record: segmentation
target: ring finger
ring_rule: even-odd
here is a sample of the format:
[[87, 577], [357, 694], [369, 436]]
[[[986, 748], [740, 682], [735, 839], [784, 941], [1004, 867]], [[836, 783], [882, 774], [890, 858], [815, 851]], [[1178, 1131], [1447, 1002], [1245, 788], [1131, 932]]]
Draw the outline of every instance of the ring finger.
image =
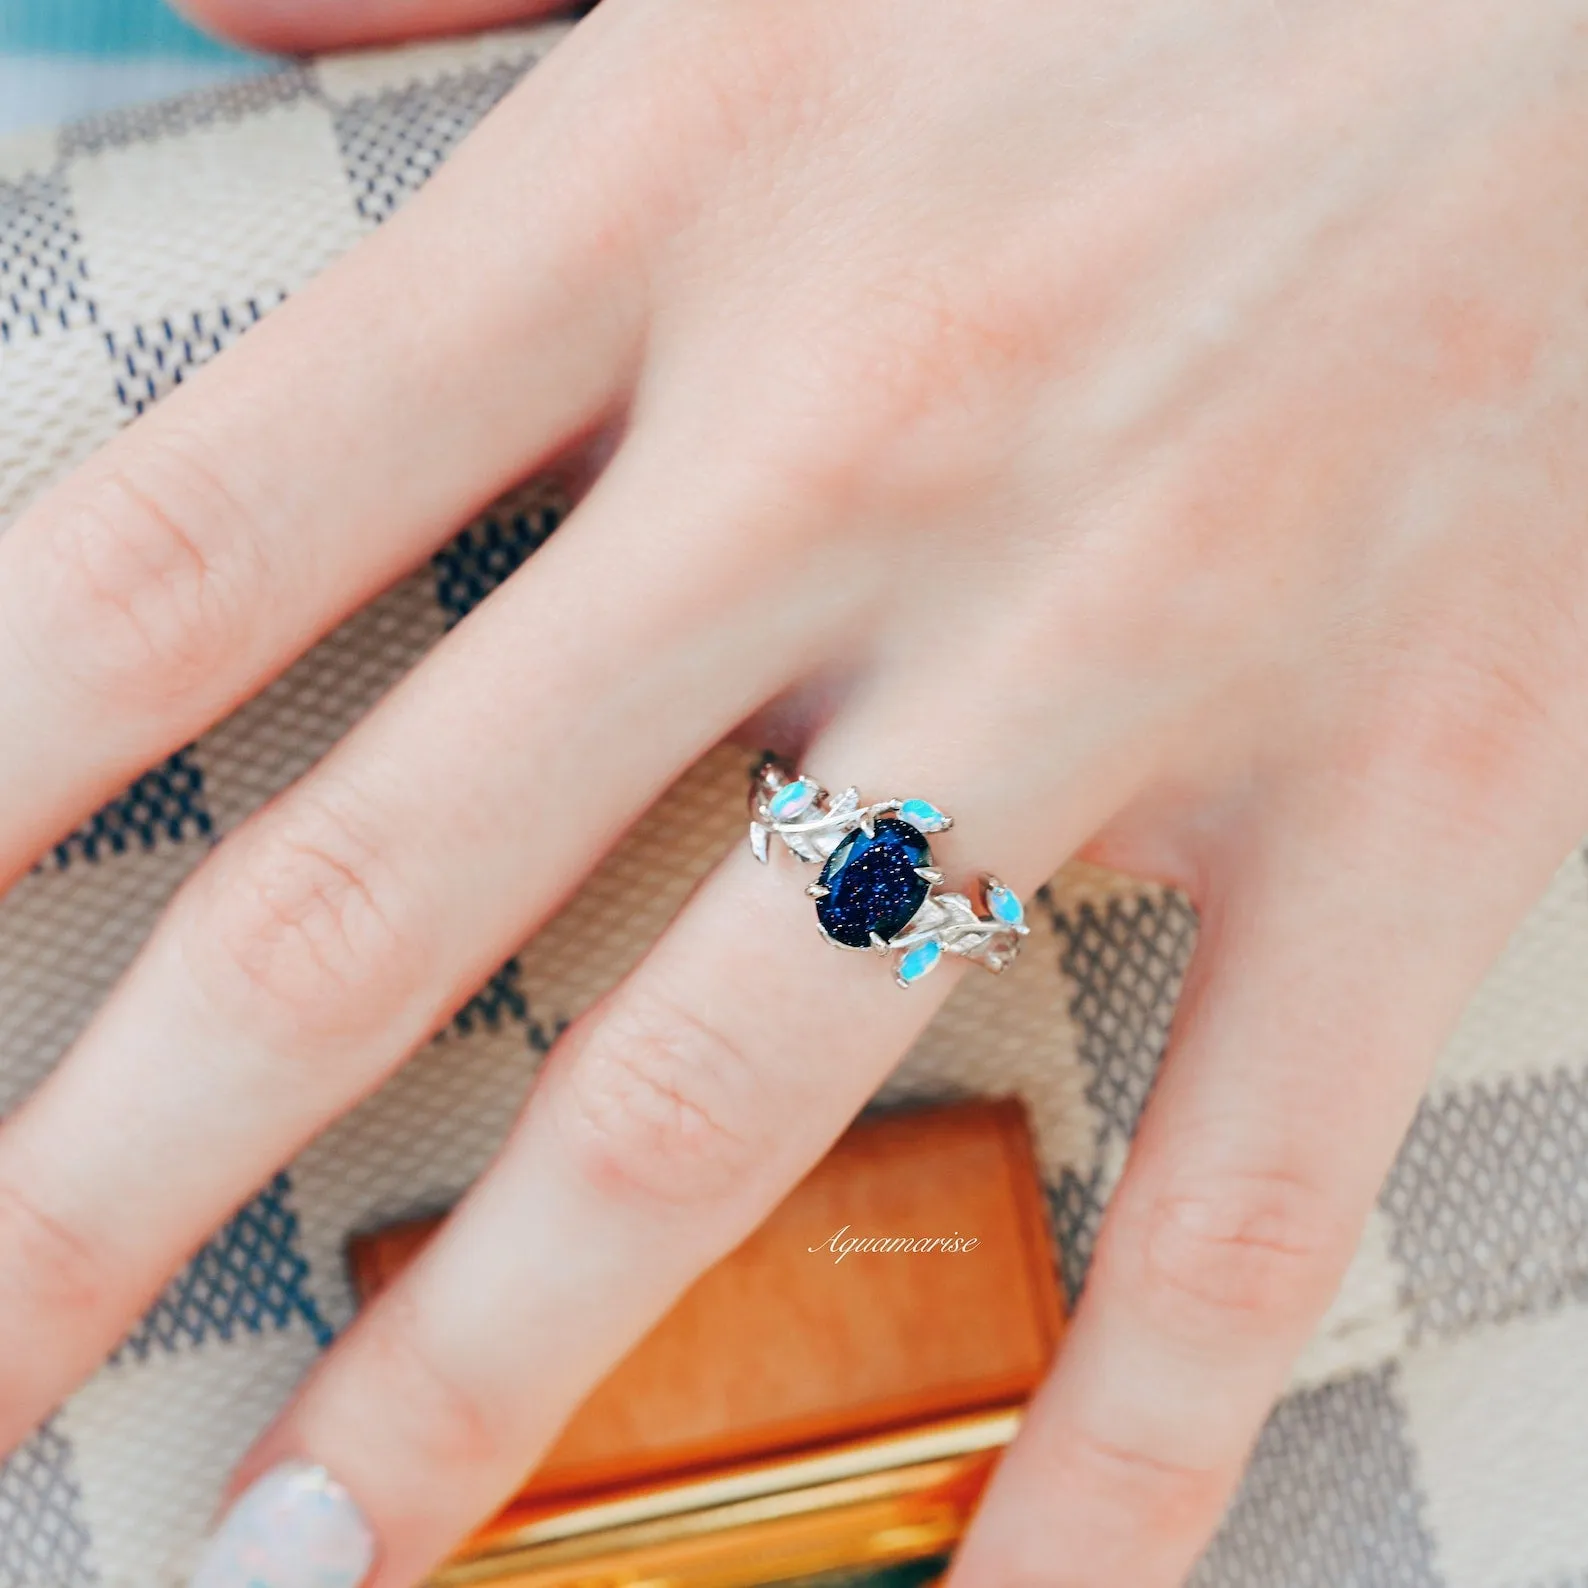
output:
[[[409, 1584], [515, 1487], [587, 1391], [699, 1272], [741, 1240], [831, 1143], [926, 1023], [954, 981], [949, 969], [902, 993], [873, 955], [835, 953], [819, 936], [798, 885], [812, 876], [779, 855], [770, 876], [741, 852], [712, 876], [640, 967], [559, 1043], [509, 1143], [439, 1239], [342, 1341], [242, 1468], [240, 1484], [292, 1461], [324, 1466], [345, 1486], [343, 1525], [377, 1541], [377, 1588]], [[958, 823], [935, 855], [954, 885], [973, 849], [1016, 885], [1031, 885], [1103, 818], [1122, 792], [1092, 775], [1095, 759], [1078, 756], [1040, 852], [997, 820], [998, 802], [979, 774], [912, 778], [919, 753], [898, 736], [897, 723], [921, 720], [907, 711], [880, 711], [842, 722], [810, 756], [822, 768], [847, 749], [863, 753], [858, 770], [902, 767], [913, 792], [959, 798]], [[278, 1514], [267, 1580], [291, 1588], [304, 1581], [306, 1534]], [[203, 1584], [227, 1584], [255, 1501], [247, 1501], [213, 1546]], [[964, 743], [980, 729], [945, 736]]]

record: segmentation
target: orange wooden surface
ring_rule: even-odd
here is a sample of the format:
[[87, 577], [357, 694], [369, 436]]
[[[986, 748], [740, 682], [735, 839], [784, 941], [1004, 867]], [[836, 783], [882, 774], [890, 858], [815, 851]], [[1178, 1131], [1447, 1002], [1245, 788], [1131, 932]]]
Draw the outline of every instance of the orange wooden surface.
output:
[[[700, 1279], [587, 1400], [526, 1486], [520, 1503], [651, 1482], [1025, 1398], [1041, 1379], [1063, 1327], [1043, 1199], [1023, 1112], [1017, 1103], [979, 1101], [875, 1116], [856, 1125], [751, 1238]], [[356, 1241], [350, 1255], [361, 1294], [372, 1295], [413, 1257], [435, 1226], [406, 1225]], [[823, 1246], [843, 1225], [851, 1236], [974, 1236], [975, 1250], [957, 1253], [852, 1253], [839, 1262]]]

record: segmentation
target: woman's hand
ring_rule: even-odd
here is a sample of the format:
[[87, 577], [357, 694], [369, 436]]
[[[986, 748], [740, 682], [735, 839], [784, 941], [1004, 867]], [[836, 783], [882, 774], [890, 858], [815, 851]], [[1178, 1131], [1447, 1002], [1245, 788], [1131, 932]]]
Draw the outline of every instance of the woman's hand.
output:
[[[191, 882], [71, 1057], [0, 1134], [0, 1443], [15, 1442], [96, 1363], [204, 1233], [333, 1116], [374, 1088], [563, 899], [646, 803], [707, 746], [775, 700], [810, 727], [802, 762], [831, 786], [924, 793], [959, 818], [937, 849], [952, 881], [981, 864], [1028, 890], [1076, 850], [1186, 886], [1205, 922], [1187, 998], [1068, 1342], [961, 1555], [956, 1588], [1028, 1583], [1150, 1588], [1180, 1581], [1213, 1529], [1265, 1412], [1335, 1286], [1444, 1035], [1478, 977], [1588, 818], [1588, 43], [1581, 6], [1551, 0], [1406, 0], [1366, 5], [1187, 0], [908, 6], [881, 0], [607, 0], [400, 216], [34, 507], [0, 542], [0, 744], [0, 870], [10, 879], [102, 797], [238, 703], [501, 490], [579, 439], [621, 421], [617, 451], [565, 529], [305, 779], [226, 841]], [[948, 970], [903, 994], [875, 962], [820, 941], [796, 870], [736, 855], [705, 885], [643, 965], [560, 1043], [505, 1150], [423, 1261], [340, 1341], [245, 1467], [320, 1462], [348, 1488], [373, 1533], [378, 1588], [407, 1585], [514, 1486], [587, 1390], [696, 1274], [749, 1231], [843, 1127], [950, 991]], [[302, 1512], [286, 1504], [254, 1570], [272, 1588], [307, 1583]], [[232, 1532], [204, 1582], [240, 1585]], [[347, 30], [380, 30], [369, 0]]]

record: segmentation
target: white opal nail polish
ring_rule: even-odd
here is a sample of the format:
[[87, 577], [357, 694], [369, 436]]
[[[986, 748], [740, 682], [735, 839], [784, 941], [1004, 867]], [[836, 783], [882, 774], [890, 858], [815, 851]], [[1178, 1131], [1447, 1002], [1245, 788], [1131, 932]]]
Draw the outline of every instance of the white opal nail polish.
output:
[[270, 1470], [238, 1499], [206, 1546], [189, 1588], [359, 1588], [373, 1563], [376, 1545], [368, 1524], [348, 1492], [321, 1467], [293, 1461]]

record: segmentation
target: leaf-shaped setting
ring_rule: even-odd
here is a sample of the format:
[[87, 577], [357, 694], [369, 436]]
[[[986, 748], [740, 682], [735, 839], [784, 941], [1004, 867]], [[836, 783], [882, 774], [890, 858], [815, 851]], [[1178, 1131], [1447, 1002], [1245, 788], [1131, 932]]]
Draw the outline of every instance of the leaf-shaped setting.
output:
[[755, 858], [763, 864], [767, 864], [769, 857], [769, 829], [759, 821], [751, 821], [750, 826], [750, 845]]
[[792, 852], [800, 859], [808, 863], [817, 864], [821, 863], [821, 856], [807, 835], [796, 833], [784, 833], [784, 840]]
[[846, 815], [857, 809], [859, 805], [859, 793], [856, 787], [850, 786], [830, 802], [826, 814], [834, 817]]

